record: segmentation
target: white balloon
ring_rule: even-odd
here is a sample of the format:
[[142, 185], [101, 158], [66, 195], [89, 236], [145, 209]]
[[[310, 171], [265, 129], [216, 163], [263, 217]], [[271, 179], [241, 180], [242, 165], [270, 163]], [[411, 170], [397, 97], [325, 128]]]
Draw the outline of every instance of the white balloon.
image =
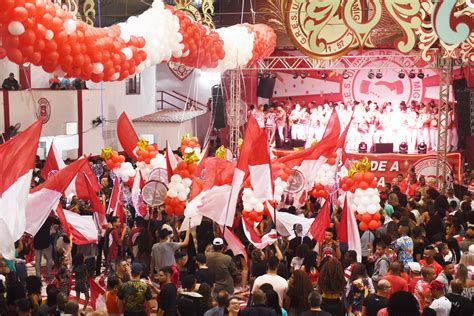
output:
[[260, 203], [257, 198], [253, 197], [250, 199], [250, 203], [253, 205], [257, 205], [256, 204]]
[[182, 180], [183, 184], [187, 187], [190, 187], [192, 184], [192, 180], [190, 178], [186, 178]]
[[247, 197], [245, 198], [251, 197], [253, 196], [253, 192], [252, 189], [248, 188], [244, 188], [243, 193], [243, 197]]
[[181, 183], [182, 179], [180, 175], [176, 174], [171, 177], [171, 182], [176, 184]]
[[252, 209], [252, 205], [249, 203], [243, 203], [244, 210], [247, 211], [251, 211]]
[[370, 214], [374, 214], [378, 212], [378, 208], [377, 205], [372, 205], [374, 204], [370, 205], [369, 205], [367, 209], [368, 213]]
[[125, 55], [126, 59], [126, 60], [130, 60], [133, 56], [133, 53], [131, 49], [132, 48], [126, 47], [122, 49], [122, 53]]
[[191, 147], [187, 147], [184, 149], [184, 153], [189, 154], [193, 152], [193, 149]]
[[190, 188], [188, 187], [186, 187], [184, 191], [187, 196], [190, 192]]
[[177, 183], [175, 187], [178, 193], [183, 192], [185, 189], [185, 187], [183, 183], [179, 183], [178, 185]]
[[274, 194], [278, 196], [283, 194], [283, 188], [280, 186], [276, 187], [275, 186], [274, 193]]
[[123, 176], [125, 177], [121, 177], [121, 178], [123, 182], [128, 182], [129, 181], [129, 177], [127, 176]]
[[172, 188], [174, 189], [170, 188], [167, 193], [168, 196], [172, 198], [173, 198], [177, 197], [178, 193], [174, 188]]
[[358, 195], [363, 194], [363, 190], [359, 188], [358, 187], [355, 191], [355, 194]]
[[8, 26], [8, 30], [11, 35], [16, 36], [23, 34], [25, 31], [23, 24], [17, 21], [11, 21]]
[[195, 147], [194, 150], [194, 151], [198, 156], [201, 152], [201, 148], [199, 147]]
[[68, 34], [71, 34], [76, 31], [77, 26], [75, 21], [72, 19], [67, 19], [63, 24], [64, 29], [65, 29]]
[[178, 195], [178, 199], [182, 201], [185, 201], [187, 198], [187, 194], [184, 192], [179, 192]]
[[255, 211], [260, 212], [261, 212], [264, 210], [264, 206], [263, 203], [259, 203], [254, 206]]
[[54, 33], [53, 31], [48, 29], [45, 33], [45, 39], [48, 40], [52, 40], [54, 37]]
[[92, 72], [95, 74], [99, 74], [103, 72], [104, 71], [104, 67], [102, 63], [94, 63], [93, 66]]

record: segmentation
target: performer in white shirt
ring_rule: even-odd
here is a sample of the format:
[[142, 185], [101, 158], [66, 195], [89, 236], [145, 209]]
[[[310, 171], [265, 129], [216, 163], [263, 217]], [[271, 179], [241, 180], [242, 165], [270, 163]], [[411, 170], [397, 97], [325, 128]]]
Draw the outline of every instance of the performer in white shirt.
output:
[[437, 107], [433, 107], [432, 112], [430, 118], [430, 140], [431, 150], [436, 151], [438, 147], [438, 109]]
[[276, 110], [276, 119], [277, 129], [280, 140], [280, 146], [285, 142], [286, 138], [285, 136], [286, 120], [287, 115], [285, 110], [284, 110], [282, 106], [278, 106]]
[[408, 152], [414, 152], [416, 148], [417, 137], [418, 131], [416, 125], [417, 127], [417, 113], [414, 108], [408, 108], [406, 112], [405, 118], [406, 132], [406, 137], [408, 149]]
[[422, 133], [422, 142], [426, 143], [427, 149], [431, 147], [430, 139], [431, 111], [429, 105], [426, 104], [421, 113], [420, 112], [421, 121], [423, 122]]
[[301, 125], [300, 123], [301, 107], [299, 103], [297, 103], [294, 108], [291, 112], [289, 116], [289, 123], [291, 127], [291, 138], [292, 140], [296, 140], [300, 139], [298, 137], [301, 133], [300, 131]]

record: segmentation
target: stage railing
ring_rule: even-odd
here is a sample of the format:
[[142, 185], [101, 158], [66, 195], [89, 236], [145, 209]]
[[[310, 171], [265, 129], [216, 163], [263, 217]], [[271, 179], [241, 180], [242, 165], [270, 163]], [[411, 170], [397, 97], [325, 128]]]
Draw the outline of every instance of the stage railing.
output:
[[195, 109], [207, 111], [209, 110], [208, 107], [200, 102], [187, 97], [179, 92], [173, 90], [171, 93], [163, 90], [158, 90], [157, 93], [158, 98], [156, 102], [157, 104], [156, 110], [163, 110], [166, 104], [167, 105], [173, 108], [183, 110], [188, 110]]

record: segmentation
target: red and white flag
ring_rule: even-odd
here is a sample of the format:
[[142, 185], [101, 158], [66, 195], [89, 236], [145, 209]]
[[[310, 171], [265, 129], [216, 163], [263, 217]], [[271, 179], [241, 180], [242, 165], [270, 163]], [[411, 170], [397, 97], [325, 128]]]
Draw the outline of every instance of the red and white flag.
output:
[[120, 143], [122, 147], [129, 157], [133, 158], [135, 160], [138, 158], [136, 152], [137, 144], [139, 140], [138, 136], [133, 127], [127, 115], [123, 112], [119, 117], [117, 123], [117, 135]]
[[93, 278], [88, 278], [89, 285], [90, 289], [90, 302], [93, 309], [93, 310], [97, 310], [101, 307], [105, 307], [105, 289], [98, 284]]
[[263, 249], [269, 245], [273, 244], [274, 242], [278, 240], [278, 236], [276, 231], [273, 229], [268, 233], [260, 237], [255, 230], [253, 226], [242, 218], [242, 225], [244, 233], [246, 237], [255, 247], [259, 249]]
[[66, 166], [57, 147], [54, 144], [54, 140], [51, 144], [45, 163], [42, 170], [41, 169], [40, 177], [47, 181], [48, 175], [51, 171], [58, 171], [62, 169]]
[[63, 193], [82, 167], [87, 162], [86, 158], [85, 159], [77, 160], [56, 173], [53, 176], [48, 178], [45, 182], [34, 188], [29, 192], [27, 206], [25, 211], [26, 221], [25, 231], [33, 236], [35, 236], [50, 214], [56, 207]]
[[338, 142], [336, 146], [337, 159], [336, 160], [337, 164], [335, 165], [339, 166], [340, 162], [341, 162], [341, 160], [343, 165], [347, 159], [347, 155], [345, 149], [346, 140], [348, 132], [350, 128], [353, 119], [353, 115], [351, 117], [343, 132], [339, 138]]
[[348, 250], [352, 250], [356, 251], [358, 258], [359, 263], [361, 259], [361, 247], [359, 231], [354, 212], [349, 209], [347, 201], [347, 194], [344, 198], [344, 203], [340, 222], [337, 228], [337, 239], [343, 242], [348, 242]]
[[59, 220], [65, 231], [69, 235], [73, 236], [72, 242], [77, 245], [82, 245], [94, 243], [97, 243], [98, 239], [98, 230], [95, 222], [94, 221], [93, 216], [87, 215], [80, 215], [76, 213], [67, 210], [63, 210], [62, 206], [59, 203], [55, 211], [58, 216]]
[[236, 206], [241, 187], [246, 177], [250, 177], [250, 182], [252, 186], [255, 197], [259, 199], [271, 200], [273, 197], [273, 183], [271, 177], [270, 157], [266, 131], [260, 127], [254, 117], [250, 116], [247, 124], [243, 142], [240, 152], [239, 158], [233, 175], [233, 179], [229, 198], [224, 209], [226, 218], [225, 225], [232, 226], [235, 214]]
[[168, 180], [171, 181], [171, 178], [173, 174], [173, 170], [177, 167], [178, 163], [178, 162], [167, 140], [166, 143], [166, 162], [167, 166]]
[[248, 257], [247, 252], [245, 247], [239, 238], [229, 229], [224, 227], [225, 226], [220, 226], [223, 231], [224, 231], [223, 235], [224, 239], [227, 243], [228, 248], [231, 250], [234, 256], [243, 255], [244, 258], [247, 263], [248, 261]]
[[323, 241], [325, 237], [325, 231], [330, 225], [330, 220], [329, 201], [330, 200], [326, 199], [318, 213], [318, 214], [311, 225], [309, 232], [310, 232], [313, 237], [313, 239], [319, 242]]
[[86, 181], [88, 192], [88, 199], [91, 203], [92, 210], [96, 213], [98, 226], [102, 229], [103, 226], [107, 224], [105, 208], [97, 194], [93, 188], [91, 182], [88, 177], [84, 174], [85, 179]]
[[25, 213], [32, 176], [40, 134], [43, 121], [39, 120], [20, 133], [10, 139], [6, 142], [0, 145], [0, 247], [0, 251], [6, 259], [14, 259], [14, 246], [13, 242], [19, 239], [24, 233], [26, 224]]
[[109, 200], [109, 202], [107, 214], [112, 214], [112, 216], [115, 216], [119, 218], [122, 223], [124, 222], [125, 216], [123, 208], [122, 198], [122, 194], [123, 194], [121, 186], [120, 180], [117, 175], [114, 179], [114, 184], [111, 196]]
[[312, 187], [318, 170], [327, 160], [330, 155], [335, 152], [340, 132], [340, 122], [335, 110], [334, 109], [329, 120], [323, 137], [320, 142], [314, 144], [310, 147], [306, 149], [286, 156], [276, 160], [279, 162], [285, 163], [289, 168], [296, 168], [304, 174], [308, 187]]
[[131, 199], [137, 215], [142, 217], [146, 216], [147, 212], [147, 206], [142, 199], [141, 194], [141, 189], [143, 186], [142, 176], [140, 171], [138, 170], [135, 176], [131, 192]]

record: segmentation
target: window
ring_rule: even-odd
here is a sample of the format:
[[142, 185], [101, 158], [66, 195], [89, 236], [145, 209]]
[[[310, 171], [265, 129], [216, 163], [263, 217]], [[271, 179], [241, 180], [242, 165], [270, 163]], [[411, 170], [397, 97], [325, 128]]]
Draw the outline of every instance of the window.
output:
[[136, 94], [140, 94], [140, 74], [137, 74], [130, 78], [127, 78], [126, 81], [126, 93], [127, 95]]

